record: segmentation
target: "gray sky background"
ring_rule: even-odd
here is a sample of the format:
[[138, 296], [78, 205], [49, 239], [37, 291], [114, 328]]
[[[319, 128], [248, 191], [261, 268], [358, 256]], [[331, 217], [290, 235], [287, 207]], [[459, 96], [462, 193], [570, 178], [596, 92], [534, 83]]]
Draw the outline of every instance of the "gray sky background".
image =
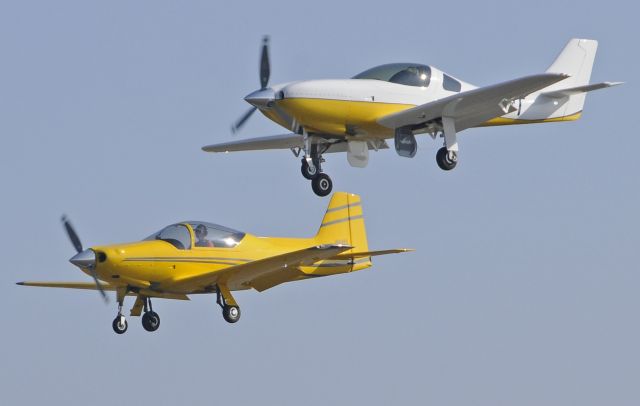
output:
[[[637, 120], [638, 10], [630, 1], [603, 2], [405, 1], [385, 2], [232, 2], [110, 1], [3, 2], [0, 6], [0, 203], [1, 301], [0, 390], [4, 404], [93, 404], [131, 403], [208, 405], [217, 403], [297, 405], [354, 404], [520, 405], [637, 405], [640, 401], [638, 230], [640, 205]], [[157, 334], [146, 333], [134, 317], [124, 337], [111, 332], [116, 303], [105, 306], [96, 292], [15, 287], [17, 280], [91, 280], [66, 261], [74, 252], [59, 222], [62, 212], [71, 216], [85, 246], [140, 239], [169, 223], [186, 219], [208, 220], [262, 235], [307, 236], [315, 233], [328, 200], [313, 195], [290, 151], [217, 155], [200, 152], [202, 145], [230, 140], [229, 124], [249, 107], [241, 98], [258, 87], [259, 44], [262, 34], [271, 34], [272, 83], [303, 79], [348, 77], [377, 64], [400, 61], [426, 62], [479, 86], [544, 71], [571, 36], [599, 39], [600, 43], [591, 81], [622, 80], [626, 85], [590, 94], [580, 122], [471, 130], [461, 135], [460, 165], [449, 174], [437, 169], [434, 156], [440, 144], [422, 136], [415, 160], [402, 159], [391, 150], [372, 154], [368, 169], [349, 168], [344, 155], [328, 155], [325, 167], [337, 189], [362, 194], [371, 248], [414, 247], [415, 253], [377, 258], [369, 271], [281, 286], [261, 294], [250, 291], [236, 294], [244, 314], [237, 326], [225, 323], [212, 296], [195, 297], [192, 302], [154, 301], [163, 323]], [[256, 114], [239, 137], [279, 134], [283, 130]]]

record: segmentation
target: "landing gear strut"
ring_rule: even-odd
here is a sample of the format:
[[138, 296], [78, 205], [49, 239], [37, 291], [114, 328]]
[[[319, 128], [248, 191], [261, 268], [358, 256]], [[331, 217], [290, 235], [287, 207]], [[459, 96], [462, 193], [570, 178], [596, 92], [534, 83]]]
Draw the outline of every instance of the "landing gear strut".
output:
[[124, 296], [127, 293], [121, 295], [118, 291], [118, 312], [116, 317], [112, 323], [112, 327], [115, 333], [122, 334], [126, 332], [128, 327], [128, 324], [125, 317], [122, 313], [122, 311]]
[[328, 145], [321, 144], [312, 140], [312, 136], [309, 136], [304, 130], [303, 134], [304, 142], [304, 147], [293, 152], [298, 157], [302, 149], [304, 155], [301, 161], [301, 172], [304, 178], [311, 180], [312, 189], [316, 195], [323, 197], [331, 193], [333, 185], [330, 177], [322, 172], [321, 163], [325, 161], [322, 157], [322, 153], [328, 149]]
[[151, 332], [155, 331], [159, 328], [160, 324], [160, 319], [158, 314], [152, 310], [151, 298], [145, 297], [144, 300], [144, 313], [142, 317], [142, 325], [145, 330]]
[[442, 120], [444, 143], [443, 147], [439, 149], [436, 155], [436, 162], [441, 169], [448, 171], [456, 167], [458, 158], [458, 146], [455, 125], [455, 120], [451, 117], [443, 116]]
[[222, 309], [223, 318], [229, 323], [236, 323], [240, 318], [241, 313], [239, 307], [235, 301], [228, 288], [224, 285], [217, 285], [216, 290], [217, 298], [216, 302]]

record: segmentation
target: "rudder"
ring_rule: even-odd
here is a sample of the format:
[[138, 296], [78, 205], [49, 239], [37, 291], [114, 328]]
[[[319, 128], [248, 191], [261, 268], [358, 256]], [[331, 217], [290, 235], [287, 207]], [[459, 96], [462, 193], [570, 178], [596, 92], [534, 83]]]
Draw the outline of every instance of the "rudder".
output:
[[360, 196], [355, 194], [340, 192], [335, 192], [330, 201], [317, 234], [315, 238], [321, 243], [344, 244], [350, 245], [354, 247], [353, 251], [363, 252], [368, 250], [366, 233]]
[[[558, 90], [583, 86], [589, 84], [598, 44], [597, 40], [581, 39], [571, 39], [564, 48], [553, 63], [546, 71], [550, 73], [561, 73], [570, 75], [570, 77], [555, 84], [543, 90], [548, 93]], [[561, 108], [562, 115], [567, 116], [578, 114], [582, 112], [586, 98], [586, 93], [580, 93], [570, 96]]]

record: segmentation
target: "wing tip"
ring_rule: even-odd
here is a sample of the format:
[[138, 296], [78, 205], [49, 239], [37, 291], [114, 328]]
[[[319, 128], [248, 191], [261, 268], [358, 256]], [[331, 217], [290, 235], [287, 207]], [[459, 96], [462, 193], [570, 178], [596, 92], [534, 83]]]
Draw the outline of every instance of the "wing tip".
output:
[[24, 286], [25, 284], [25, 282], [23, 281], [21, 282], [16, 282], [16, 285]]

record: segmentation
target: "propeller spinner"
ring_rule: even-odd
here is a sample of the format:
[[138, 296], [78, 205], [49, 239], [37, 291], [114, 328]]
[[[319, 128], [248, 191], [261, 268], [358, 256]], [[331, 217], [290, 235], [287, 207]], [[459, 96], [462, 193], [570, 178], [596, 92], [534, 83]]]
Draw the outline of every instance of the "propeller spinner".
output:
[[105, 301], [108, 302], [108, 298], [99, 280], [95, 271], [96, 263], [96, 253], [91, 249], [83, 250], [82, 244], [75, 230], [66, 216], [63, 216], [61, 220], [69, 238], [72, 244], [78, 253], [69, 260], [72, 264], [84, 270], [87, 270], [93, 278], [97, 288]]

